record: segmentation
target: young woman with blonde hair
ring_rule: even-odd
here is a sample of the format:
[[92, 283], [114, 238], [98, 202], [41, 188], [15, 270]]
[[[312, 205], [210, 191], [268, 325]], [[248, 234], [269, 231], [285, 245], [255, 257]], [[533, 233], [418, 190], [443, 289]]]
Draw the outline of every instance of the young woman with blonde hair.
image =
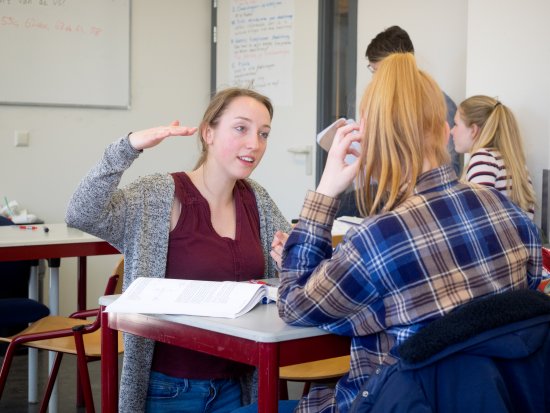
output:
[[[474, 299], [508, 290], [536, 288], [541, 279], [541, 242], [538, 230], [532, 221], [507, 198], [488, 188], [459, 181], [449, 161], [446, 145], [449, 134], [443, 93], [433, 79], [418, 68], [412, 53], [388, 55], [380, 64], [362, 99], [360, 110], [360, 125], [341, 126], [335, 136], [322, 177], [316, 190], [308, 192], [298, 222], [286, 240], [281, 234], [273, 249], [282, 257], [278, 305], [280, 317], [292, 325], [314, 326], [351, 338], [351, 360], [349, 373], [339, 380], [335, 388], [315, 387], [298, 403], [297, 412], [347, 412], [362, 386], [368, 379], [376, 381], [384, 375], [384, 369], [399, 359], [398, 346], [424, 326]], [[366, 215], [362, 223], [350, 229], [334, 252], [331, 243], [331, 230], [339, 203], [338, 197], [350, 184], [355, 177], [360, 188], [359, 205]], [[353, 153], [360, 158], [350, 165], [345, 162], [346, 154]], [[371, 180], [379, 182], [375, 193], [369, 193]], [[352, 142], [360, 142], [361, 153], [352, 150]]]
[[[139, 276], [218, 281], [243, 281], [261, 277], [276, 277], [276, 264], [268, 257], [275, 230], [289, 231], [290, 226], [264, 188], [249, 178], [266, 151], [274, 108], [268, 98], [250, 89], [228, 88], [213, 95], [198, 127], [182, 126], [177, 120], [169, 125], [133, 132], [117, 140], [107, 147], [102, 158], [81, 181], [70, 200], [66, 216], [67, 223], [104, 239], [116, 247], [125, 256], [124, 289]], [[250, 385], [252, 370], [250, 366], [126, 333], [118, 412], [225, 412], [249, 402], [256, 392]], [[147, 175], [120, 189], [119, 184], [124, 173], [138, 157], [147, 155], [148, 151], [170, 138], [190, 137], [197, 132], [202, 145], [200, 160], [193, 170]]]
[[465, 100], [459, 105], [455, 117], [455, 126], [451, 129], [457, 152], [471, 154], [462, 178], [470, 182], [493, 187], [508, 197], [533, 219], [536, 198], [526, 165], [526, 160], [521, 136], [517, 122], [511, 110], [495, 98], [481, 95], [476, 95]]

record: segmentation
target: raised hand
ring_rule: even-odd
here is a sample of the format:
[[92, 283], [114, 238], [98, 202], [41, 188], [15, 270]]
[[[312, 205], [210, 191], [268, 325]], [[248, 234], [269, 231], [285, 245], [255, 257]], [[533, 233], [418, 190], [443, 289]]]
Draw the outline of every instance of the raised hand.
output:
[[350, 164], [345, 161], [346, 156], [350, 154], [354, 155], [358, 158], [360, 154], [359, 151], [352, 146], [353, 142], [360, 142], [363, 134], [363, 125], [361, 122], [361, 127], [355, 123], [351, 123], [337, 129], [337, 131], [328, 154], [327, 161], [323, 173], [316, 191], [325, 195], [333, 197], [337, 197], [350, 185], [357, 173], [359, 166], [359, 158]]
[[153, 147], [159, 144], [166, 138], [172, 136], [191, 136], [197, 131], [197, 127], [180, 126], [179, 121], [175, 121], [167, 126], [161, 126], [131, 133], [129, 137], [130, 144], [137, 150], [141, 150]]

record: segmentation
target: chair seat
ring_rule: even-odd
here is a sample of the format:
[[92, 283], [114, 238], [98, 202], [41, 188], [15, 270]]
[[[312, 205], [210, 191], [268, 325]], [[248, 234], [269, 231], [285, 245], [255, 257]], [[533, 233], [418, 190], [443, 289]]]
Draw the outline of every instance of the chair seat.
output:
[[[56, 316], [49, 316], [41, 318], [19, 333], [10, 337], [0, 337], [0, 341], [9, 342], [0, 370], [0, 398], [1, 398], [15, 351], [22, 346], [50, 351], [55, 353], [48, 381], [40, 407], [40, 413], [46, 413], [62, 358], [64, 354], [71, 354], [76, 356], [77, 362], [77, 405], [81, 406], [83, 401], [87, 412], [95, 412], [88, 367], [88, 362], [99, 360], [101, 356], [101, 325], [100, 308], [77, 311], [68, 317]], [[124, 260], [122, 256], [116, 265], [114, 273], [109, 278], [103, 295], [111, 295], [120, 290], [122, 285]], [[122, 334], [118, 333], [119, 352], [123, 353], [123, 345]], [[87, 317], [93, 317], [93, 321], [90, 321]], [[80, 326], [86, 326], [86, 328], [74, 328]], [[9, 306], [6, 310], [9, 315]]]
[[341, 377], [349, 371], [350, 365], [350, 355], [320, 360], [281, 367], [279, 370], [280, 379], [295, 381], [312, 381], [328, 379]]
[[[0, 337], [0, 341], [11, 342], [15, 337], [25, 334], [32, 334], [44, 332], [50, 332], [54, 330], [68, 329], [80, 325], [91, 324], [91, 321], [58, 316], [49, 316], [39, 320], [21, 332], [16, 335], [8, 337]], [[71, 354], [77, 354], [74, 337], [72, 336], [48, 339], [25, 343], [23, 345], [34, 348]], [[87, 357], [101, 357], [101, 329], [97, 331], [83, 335], [84, 344]], [[123, 353], [123, 348], [122, 333], [119, 332], [119, 352]]]

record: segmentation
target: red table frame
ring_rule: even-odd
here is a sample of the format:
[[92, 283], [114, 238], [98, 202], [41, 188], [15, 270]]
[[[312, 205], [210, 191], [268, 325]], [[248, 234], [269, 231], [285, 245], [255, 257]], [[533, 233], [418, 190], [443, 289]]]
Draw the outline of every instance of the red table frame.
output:
[[99, 241], [95, 242], [49, 244], [51, 245], [27, 245], [0, 247], [0, 261], [34, 260], [39, 259], [48, 259], [77, 257], [78, 261], [78, 292], [77, 307], [79, 311], [86, 309], [87, 275], [87, 256], [91, 256], [121, 254], [118, 250], [105, 241]]
[[141, 314], [107, 313], [102, 311], [102, 341], [101, 382], [102, 412], [113, 413], [118, 412], [118, 351], [117, 330], [129, 333], [244, 363], [258, 367], [259, 372], [258, 395], [258, 412], [278, 412], [279, 367], [282, 366], [349, 354], [350, 338], [328, 334], [279, 342], [259, 342], [209, 330], [161, 319], [151, 316]]
[[[121, 254], [118, 250], [105, 241], [98, 238], [90, 241], [83, 241], [77, 236], [66, 234], [67, 228], [65, 224], [50, 224], [50, 232], [43, 231], [44, 226], [38, 224], [36, 230], [19, 232], [19, 228], [12, 226], [2, 226], [2, 242], [0, 246], [0, 261], [34, 260], [47, 259], [50, 265], [50, 270], [59, 268], [61, 258], [76, 257], [78, 261], [77, 266], [77, 309], [81, 311], [87, 309], [87, 256]], [[29, 380], [29, 401], [36, 402], [36, 382]], [[32, 363], [29, 355], [29, 371], [36, 369], [36, 357]], [[54, 392], [50, 402], [50, 406], [57, 406], [57, 399]], [[77, 392], [77, 401], [81, 404], [81, 395]], [[19, 235], [29, 235], [28, 239]], [[34, 372], [34, 380], [36, 380], [36, 372]], [[56, 233], [52, 238], [49, 235]], [[50, 366], [52, 359], [50, 356]], [[82, 232], [78, 230], [77, 234]], [[57, 309], [57, 300], [55, 305]]]

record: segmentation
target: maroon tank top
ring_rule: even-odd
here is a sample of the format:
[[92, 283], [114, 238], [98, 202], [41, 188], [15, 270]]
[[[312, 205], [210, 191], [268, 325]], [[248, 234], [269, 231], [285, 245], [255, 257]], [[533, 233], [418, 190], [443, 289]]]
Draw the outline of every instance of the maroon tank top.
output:
[[[259, 217], [254, 193], [246, 181], [237, 181], [233, 192], [236, 212], [236, 226], [235, 239], [219, 236], [212, 226], [209, 204], [184, 172], [172, 174], [175, 184], [175, 194], [182, 205], [181, 215], [175, 228], [170, 232], [169, 237], [166, 278], [224, 281], [240, 281], [264, 277], [264, 258], [260, 240]], [[213, 379], [234, 377], [245, 372], [249, 366], [179, 347], [156, 342], [152, 370], [175, 377], [194, 379]]]

